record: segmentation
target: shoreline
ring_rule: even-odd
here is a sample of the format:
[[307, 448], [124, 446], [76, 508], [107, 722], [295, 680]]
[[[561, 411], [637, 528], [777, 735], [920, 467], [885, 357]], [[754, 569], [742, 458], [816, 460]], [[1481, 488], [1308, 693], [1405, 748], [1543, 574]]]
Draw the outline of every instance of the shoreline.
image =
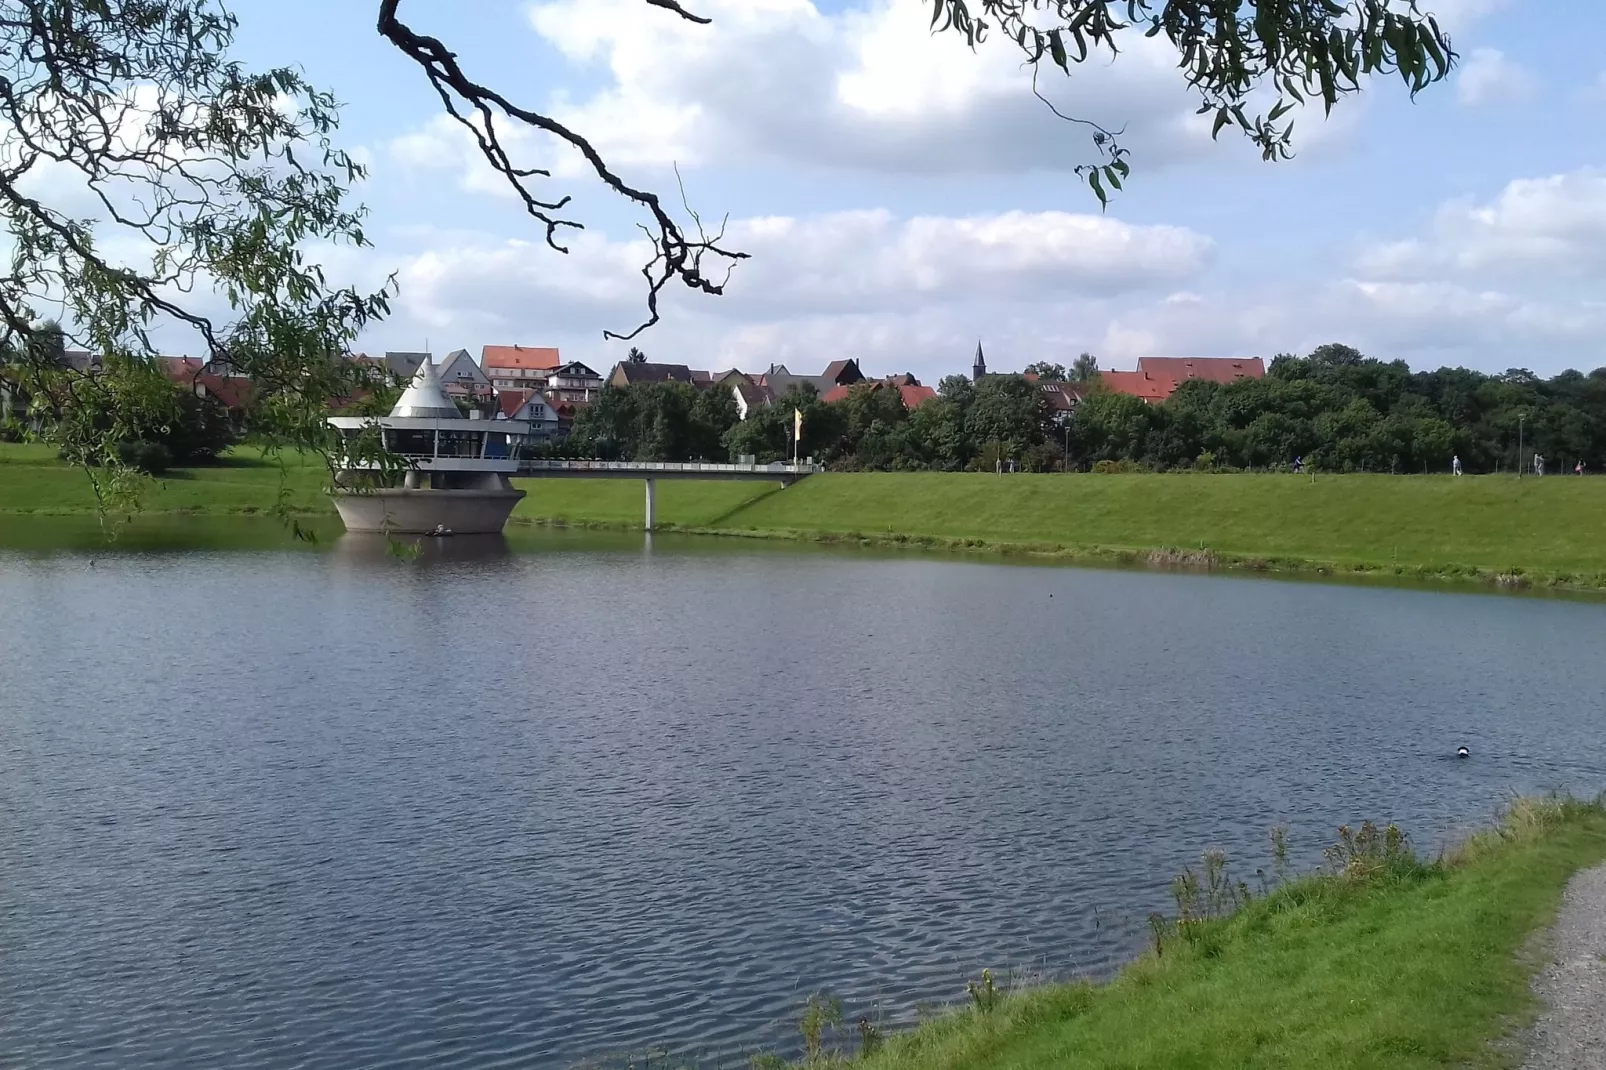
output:
[[[1250, 1066], [1421, 1067], [1552, 1066], [1552, 1053], [1579, 1054], [1603, 1028], [1597, 1011], [1569, 1005], [1568, 992], [1599, 991], [1606, 973], [1592, 957], [1605, 938], [1592, 910], [1606, 890], [1606, 806], [1565, 796], [1513, 799], [1499, 819], [1430, 859], [1419, 855], [1394, 826], [1342, 828], [1321, 869], [1296, 875], [1261, 875], [1259, 889], [1237, 881], [1230, 859], [1211, 850], [1172, 884], [1177, 913], [1150, 916], [1150, 945], [1104, 981], [1069, 980], [1016, 987], [984, 970], [948, 1008], [910, 1028], [884, 1032], [873, 1023], [844, 1021], [839, 1003], [821, 992], [810, 995], [801, 1012], [802, 1060], [760, 1054], [751, 1065], [775, 1069], [858, 1065], [870, 1070], [1045, 1070], [1049, 1067], [1193, 1066], [1205, 1070]], [[1558, 986], [1558, 970], [1538, 948], [1557, 946], [1574, 975]]]
[[[1533, 570], [1518, 566], [1503, 570], [1471, 565], [1383, 565], [1364, 562], [1341, 562], [1284, 555], [1263, 555], [1223, 552], [1209, 548], [1080, 546], [1066, 543], [941, 536], [892, 531], [884, 533], [787, 528], [769, 529], [722, 527], [668, 522], [655, 525], [654, 534], [893, 551], [903, 550], [942, 556], [1008, 560], [1019, 563], [1246, 576], [1390, 586], [1419, 586], [1488, 593], [1606, 595], [1606, 573], [1583, 574]], [[281, 517], [272, 507], [245, 505], [222, 508], [210, 505], [142, 509], [127, 521], [233, 520], [276, 521]], [[508, 520], [508, 530], [519, 528], [649, 534], [642, 523], [552, 516], [515, 516]], [[92, 510], [44, 507], [40, 508], [0, 508], [0, 521], [33, 519], [99, 521]], [[283, 515], [298, 521], [339, 522], [335, 510], [292, 507]]]
[[[1292, 579], [1317, 579], [1388, 585], [1429, 584], [1487, 591], [1543, 593], [1606, 594], [1606, 573], [1586, 575], [1532, 571], [1519, 567], [1499, 571], [1478, 566], [1384, 566], [1365, 563], [1342, 563], [1294, 557], [1225, 553], [1206, 548], [1189, 550], [1173, 547], [1123, 548], [951, 537], [892, 532], [886, 534], [802, 529], [742, 529], [666, 523], [656, 525], [652, 533], [892, 550], [905, 549], [945, 555], [1022, 559], [1049, 565], [1128, 568], [1165, 572], [1249, 574]], [[642, 524], [514, 515], [508, 525], [578, 530], [648, 532]]]

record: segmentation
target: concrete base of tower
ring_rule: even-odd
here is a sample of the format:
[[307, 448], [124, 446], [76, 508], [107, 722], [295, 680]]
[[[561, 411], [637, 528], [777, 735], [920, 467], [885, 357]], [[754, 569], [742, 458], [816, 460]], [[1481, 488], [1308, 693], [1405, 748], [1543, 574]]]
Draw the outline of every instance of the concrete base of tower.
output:
[[427, 534], [442, 530], [457, 534], [482, 534], [501, 533], [515, 505], [526, 496], [524, 491], [513, 489], [420, 489], [393, 488], [360, 492], [335, 492], [331, 497], [348, 532], [406, 534]]

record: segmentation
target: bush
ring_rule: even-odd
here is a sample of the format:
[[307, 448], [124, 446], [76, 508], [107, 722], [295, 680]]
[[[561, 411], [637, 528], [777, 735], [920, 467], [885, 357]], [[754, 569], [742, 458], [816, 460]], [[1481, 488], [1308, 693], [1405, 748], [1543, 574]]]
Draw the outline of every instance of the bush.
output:
[[1127, 460], [1116, 460], [1107, 459], [1096, 462], [1091, 469], [1096, 474], [1122, 474], [1152, 472], [1156, 469], [1151, 465]]
[[118, 444], [118, 456], [122, 464], [150, 475], [159, 475], [165, 473], [172, 464], [172, 454], [166, 445], [156, 442], [135, 441]]

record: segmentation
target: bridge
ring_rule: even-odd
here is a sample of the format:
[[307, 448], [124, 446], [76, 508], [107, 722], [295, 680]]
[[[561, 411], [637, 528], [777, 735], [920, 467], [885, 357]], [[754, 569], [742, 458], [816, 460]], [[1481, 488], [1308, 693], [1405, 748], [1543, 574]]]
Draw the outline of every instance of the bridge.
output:
[[642, 479], [645, 484], [645, 528], [650, 531], [655, 528], [655, 498], [656, 482], [661, 479], [706, 480], [724, 480], [778, 482], [784, 487], [824, 470], [822, 466], [810, 463], [733, 464], [580, 460], [546, 460], [525, 458], [518, 461], [517, 476], [527, 478]]

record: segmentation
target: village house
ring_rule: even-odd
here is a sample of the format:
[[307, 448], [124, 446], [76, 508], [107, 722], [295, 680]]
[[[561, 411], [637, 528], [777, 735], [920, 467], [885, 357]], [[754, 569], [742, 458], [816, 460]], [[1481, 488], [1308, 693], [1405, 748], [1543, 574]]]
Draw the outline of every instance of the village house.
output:
[[846, 400], [854, 387], [866, 385], [872, 390], [887, 389], [896, 390], [905, 410], [911, 411], [926, 403], [936, 399], [938, 395], [935, 389], [921, 384], [912, 374], [904, 373], [877, 380], [866, 380], [862, 378], [851, 384], [834, 386], [820, 397], [823, 402], [830, 404]]
[[487, 345], [482, 348], [481, 365], [483, 372], [495, 389], [544, 390], [552, 374], [562, 364], [557, 347], [529, 347], [517, 345]]
[[554, 369], [547, 380], [545, 394], [548, 400], [575, 403], [589, 403], [604, 384], [602, 376], [584, 363], [573, 361]]
[[1265, 376], [1264, 362], [1259, 358], [1141, 357], [1136, 371], [1102, 371], [1098, 379], [1104, 387], [1114, 392], [1137, 397], [1149, 404], [1160, 404], [1170, 397], [1182, 382], [1195, 378], [1227, 385], [1242, 379], [1259, 379]]
[[501, 420], [524, 421], [528, 423], [530, 439], [537, 441], [548, 441], [565, 436], [567, 429], [556, 410], [538, 390], [502, 390], [497, 396], [498, 407], [492, 418]]
[[711, 384], [713, 378], [707, 373], [694, 373], [687, 365], [623, 361], [615, 365], [608, 381], [610, 385], [621, 388], [648, 383], [678, 382], [696, 386], [699, 376]]
[[438, 367], [437, 374], [441, 387], [450, 397], [467, 399], [477, 404], [489, 404], [494, 397], [495, 389], [490, 379], [465, 349], [459, 349], [450, 353]]

